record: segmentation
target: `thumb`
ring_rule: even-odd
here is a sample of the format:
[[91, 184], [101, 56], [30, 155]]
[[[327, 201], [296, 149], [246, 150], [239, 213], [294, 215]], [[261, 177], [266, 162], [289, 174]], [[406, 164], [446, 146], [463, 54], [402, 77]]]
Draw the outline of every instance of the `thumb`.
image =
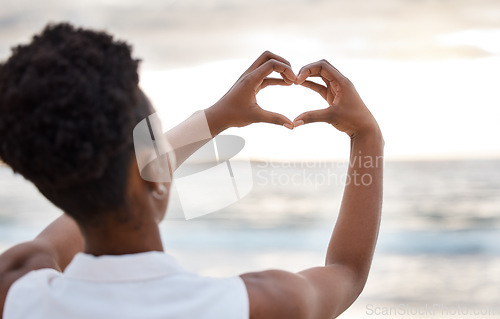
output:
[[288, 118], [281, 114], [261, 109], [259, 113], [259, 121], [262, 122], [279, 125], [282, 125], [289, 129], [293, 129], [293, 123]]
[[310, 111], [305, 112], [296, 117], [293, 122], [295, 128], [301, 125], [316, 122], [325, 122], [329, 123], [331, 120], [330, 112], [329, 108], [325, 108], [327, 109], [322, 109]]

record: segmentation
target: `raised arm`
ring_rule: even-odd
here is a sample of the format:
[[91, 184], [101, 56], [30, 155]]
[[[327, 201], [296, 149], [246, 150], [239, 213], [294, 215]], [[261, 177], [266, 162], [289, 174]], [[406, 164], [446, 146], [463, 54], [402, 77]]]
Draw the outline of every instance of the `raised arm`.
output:
[[[199, 112], [195, 113], [195, 125], [193, 125], [193, 117], [189, 119], [168, 131], [165, 135], [174, 148], [178, 166], [193, 153], [212, 138], [227, 128], [244, 126], [257, 122], [266, 122], [281, 125], [285, 124], [292, 129], [292, 122], [282, 115], [263, 110], [258, 106], [255, 96], [258, 91], [268, 85], [290, 85], [295, 81], [296, 77], [287, 61], [280, 57], [269, 52], [265, 52], [255, 62], [238, 80], [225, 96], [211, 107], [201, 112], [201, 123], [206, 126], [206, 130], [197, 128], [196, 121], [200, 120]], [[15, 281], [30, 271], [45, 268], [50, 268], [60, 271], [64, 270], [76, 253], [83, 250], [83, 238], [77, 225], [70, 217], [63, 215], [53, 222], [38, 236], [34, 240], [14, 246], [0, 255], [0, 319], [2, 318], [3, 307], [8, 290]], [[280, 73], [283, 79], [275, 79], [266, 77], [273, 72]], [[188, 142], [199, 139], [197, 143]]]
[[[351, 140], [351, 152], [347, 180], [339, 215], [327, 250], [325, 266], [309, 269], [296, 274], [276, 270], [241, 275], [249, 293], [251, 318], [331, 318], [336, 317], [348, 308], [356, 299], [364, 287], [370, 267], [379, 229], [382, 200], [383, 150], [384, 142], [377, 123], [359, 96], [352, 83], [328, 62], [324, 60], [305, 66], [299, 73], [297, 83], [314, 90], [327, 100], [330, 106], [325, 109], [303, 113], [294, 120], [294, 126], [315, 122], [324, 122], [329, 123], [339, 130], [348, 134]], [[321, 77], [326, 86], [305, 80], [311, 76]]]
[[[292, 85], [296, 79], [288, 61], [281, 57], [270, 52], [264, 52], [241, 76], [227, 93], [214, 105], [202, 111], [195, 112], [192, 116], [167, 132], [165, 136], [174, 151], [176, 160], [174, 170], [180, 166], [183, 162], [197, 150], [214, 137], [226, 129], [232, 127], [242, 127], [253, 123], [262, 122], [280, 125], [292, 129], [293, 125], [289, 119], [280, 114], [264, 110], [257, 104], [256, 95], [260, 90], [269, 85]], [[267, 78], [273, 71], [280, 74], [283, 79]]]

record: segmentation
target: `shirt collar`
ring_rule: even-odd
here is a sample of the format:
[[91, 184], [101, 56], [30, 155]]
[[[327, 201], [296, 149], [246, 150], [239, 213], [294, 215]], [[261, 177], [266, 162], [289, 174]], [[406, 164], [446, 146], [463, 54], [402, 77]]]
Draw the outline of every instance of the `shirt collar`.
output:
[[124, 282], [148, 280], [166, 276], [171, 274], [180, 272], [182, 269], [173, 257], [162, 252], [154, 251], [125, 255], [113, 255], [95, 256], [83, 253], [76, 254], [71, 262], [64, 271], [65, 278], [87, 281], [98, 282]]

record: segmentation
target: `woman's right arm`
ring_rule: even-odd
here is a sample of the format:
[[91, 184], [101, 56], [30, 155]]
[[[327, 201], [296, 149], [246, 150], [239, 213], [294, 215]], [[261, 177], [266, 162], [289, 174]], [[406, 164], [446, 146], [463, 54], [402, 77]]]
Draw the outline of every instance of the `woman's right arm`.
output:
[[[374, 251], [380, 223], [382, 200], [383, 150], [384, 142], [377, 123], [359, 96], [351, 82], [325, 60], [303, 67], [298, 76], [297, 84], [301, 84], [318, 92], [327, 100], [330, 106], [326, 109], [307, 112], [296, 118], [294, 122], [295, 126], [315, 122], [326, 122], [332, 124], [335, 128], [348, 134], [351, 140], [351, 151], [348, 175], [339, 215], [327, 250], [325, 266], [308, 269], [297, 274], [275, 270], [240, 275], [246, 284], [250, 302], [250, 318], [315, 318], [320, 319], [337, 317], [353, 303], [362, 291], [366, 282]], [[304, 81], [311, 76], [319, 76], [326, 82], [326, 86]]]

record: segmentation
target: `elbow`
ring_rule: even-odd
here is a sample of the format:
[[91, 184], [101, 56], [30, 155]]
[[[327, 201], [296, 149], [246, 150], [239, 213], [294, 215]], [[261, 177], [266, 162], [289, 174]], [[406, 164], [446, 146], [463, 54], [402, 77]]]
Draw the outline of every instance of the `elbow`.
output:
[[365, 278], [357, 279], [353, 284], [353, 293], [355, 296], [355, 298], [358, 298], [361, 294], [363, 291], [365, 287], [367, 279], [367, 277], [363, 277]]
[[356, 297], [357, 298], [363, 291], [365, 287], [368, 277], [369, 273], [369, 269], [364, 270], [363, 268], [363, 270], [359, 270], [355, 272], [352, 285], [353, 287], [353, 293], [355, 293]]
[[344, 269], [345, 274], [344, 275], [348, 280], [352, 297], [353, 295], [356, 300], [363, 291], [367, 281], [369, 272], [369, 269], [365, 269], [365, 267], [355, 267], [344, 265], [346, 266], [342, 266], [345, 270]]

